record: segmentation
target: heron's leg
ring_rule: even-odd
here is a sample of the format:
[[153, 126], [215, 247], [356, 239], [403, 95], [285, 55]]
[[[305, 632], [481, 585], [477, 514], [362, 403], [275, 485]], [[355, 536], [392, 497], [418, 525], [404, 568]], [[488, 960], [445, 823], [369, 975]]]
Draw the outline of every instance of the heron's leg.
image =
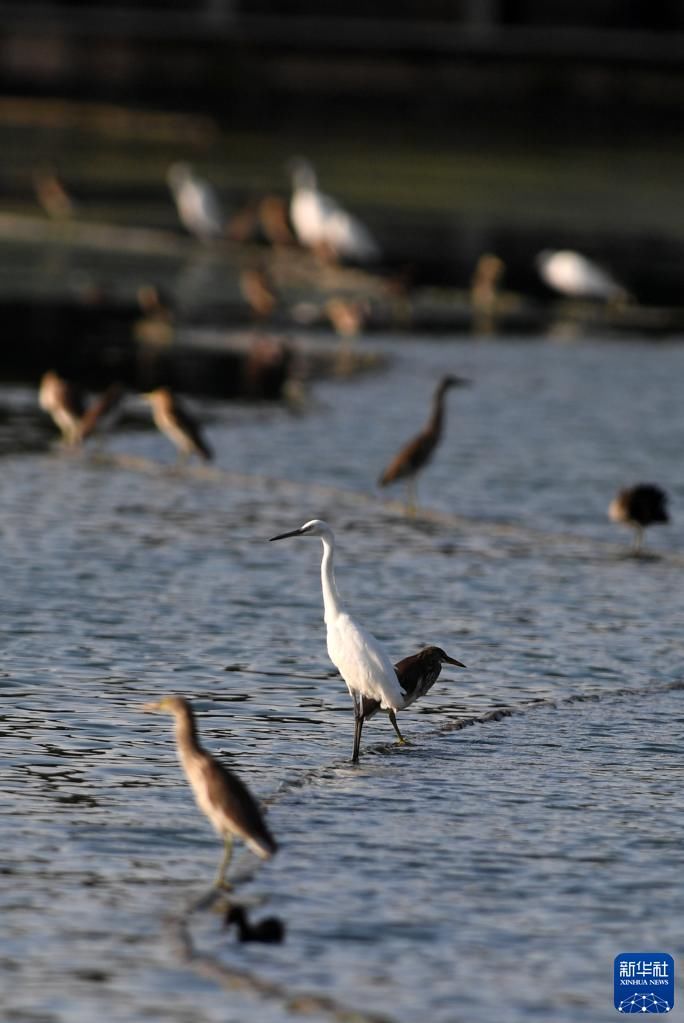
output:
[[225, 874], [231, 861], [233, 848], [233, 836], [229, 833], [224, 840], [224, 851], [217, 875], [213, 886], [219, 888], [227, 886], [224, 880]]
[[636, 556], [641, 553], [642, 544], [643, 536], [643, 528], [641, 525], [637, 525], [635, 529], [635, 539], [633, 548], [633, 552]]
[[352, 696], [354, 708], [354, 715], [355, 725], [354, 740], [352, 758], [352, 763], [358, 763], [361, 735], [363, 724], [362, 697], [360, 693], [353, 692]]
[[389, 719], [399, 739], [400, 743], [405, 744], [407, 741], [403, 736], [398, 726], [395, 713], [393, 710], [389, 710]]
[[416, 515], [417, 501], [417, 488], [415, 476], [409, 476], [407, 483], [407, 514], [412, 517]]

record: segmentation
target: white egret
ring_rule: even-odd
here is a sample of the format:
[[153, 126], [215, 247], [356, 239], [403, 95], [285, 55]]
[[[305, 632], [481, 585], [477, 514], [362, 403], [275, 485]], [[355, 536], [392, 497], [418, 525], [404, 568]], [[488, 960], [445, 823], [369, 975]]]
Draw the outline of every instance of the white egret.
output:
[[174, 393], [168, 387], [161, 387], [143, 394], [143, 398], [150, 403], [155, 424], [159, 430], [167, 436], [176, 447], [181, 458], [189, 458], [193, 453], [208, 462], [213, 458], [213, 452], [202, 436], [199, 424], [190, 414]]
[[389, 711], [399, 710], [405, 705], [405, 693], [400, 685], [393, 665], [384, 647], [377, 639], [354, 620], [344, 608], [335, 581], [333, 564], [334, 534], [329, 524], [315, 518], [297, 529], [272, 537], [272, 541], [298, 536], [320, 537], [323, 547], [321, 576], [328, 655], [345, 682], [352, 698], [354, 707], [355, 727], [352, 762], [358, 761], [363, 715], [363, 699], [367, 698], [377, 701], [380, 707]]
[[363, 223], [347, 211], [333, 198], [319, 191], [315, 171], [309, 162], [301, 158], [291, 161], [293, 191], [290, 206], [290, 218], [300, 244], [330, 258], [337, 259], [346, 259], [360, 263], [372, 262], [380, 257], [380, 251], [376, 241]]
[[185, 163], [174, 163], [168, 168], [167, 181], [175, 202], [179, 218], [188, 232], [203, 241], [219, 237], [224, 233], [225, 217], [221, 204], [213, 187], [206, 181], [195, 176], [190, 166]]
[[670, 522], [667, 507], [668, 498], [666, 493], [656, 484], [638, 484], [621, 490], [609, 504], [608, 514], [611, 521], [629, 526], [635, 529], [634, 553], [638, 554], [641, 549], [644, 529], [649, 525]]
[[628, 297], [628, 291], [607, 271], [580, 253], [572, 250], [544, 250], [537, 255], [535, 260], [538, 271], [545, 283], [555, 290], [568, 297], [601, 299], [618, 302], [625, 301]]

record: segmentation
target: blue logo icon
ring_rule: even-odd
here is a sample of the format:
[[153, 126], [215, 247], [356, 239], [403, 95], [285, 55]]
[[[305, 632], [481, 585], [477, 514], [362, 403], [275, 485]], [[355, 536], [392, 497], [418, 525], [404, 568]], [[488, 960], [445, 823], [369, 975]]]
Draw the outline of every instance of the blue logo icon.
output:
[[617, 1011], [622, 1014], [650, 1013], [654, 1014], [669, 1013], [674, 1005], [674, 961], [672, 956], [666, 953], [622, 953], [614, 959], [614, 1004]]

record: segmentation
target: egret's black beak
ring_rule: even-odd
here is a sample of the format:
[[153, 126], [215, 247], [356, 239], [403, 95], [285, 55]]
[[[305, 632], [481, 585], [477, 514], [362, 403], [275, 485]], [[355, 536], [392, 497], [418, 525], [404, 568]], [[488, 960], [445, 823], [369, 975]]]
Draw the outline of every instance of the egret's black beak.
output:
[[443, 663], [446, 663], [463, 668], [466, 668], [466, 665], [459, 661], [448, 656], [444, 656]]
[[288, 532], [269, 538], [269, 542], [270, 542], [304, 534], [301, 528], [299, 528], [292, 531]]

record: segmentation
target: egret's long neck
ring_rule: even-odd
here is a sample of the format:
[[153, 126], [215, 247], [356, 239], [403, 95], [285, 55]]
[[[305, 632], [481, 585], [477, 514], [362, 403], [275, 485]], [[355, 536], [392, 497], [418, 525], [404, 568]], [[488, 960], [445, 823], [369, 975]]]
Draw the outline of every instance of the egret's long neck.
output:
[[324, 619], [326, 623], [338, 616], [343, 610], [341, 599], [335, 582], [333, 562], [333, 545], [327, 537], [321, 536], [323, 547], [323, 555], [321, 565], [321, 578], [324, 606]]

